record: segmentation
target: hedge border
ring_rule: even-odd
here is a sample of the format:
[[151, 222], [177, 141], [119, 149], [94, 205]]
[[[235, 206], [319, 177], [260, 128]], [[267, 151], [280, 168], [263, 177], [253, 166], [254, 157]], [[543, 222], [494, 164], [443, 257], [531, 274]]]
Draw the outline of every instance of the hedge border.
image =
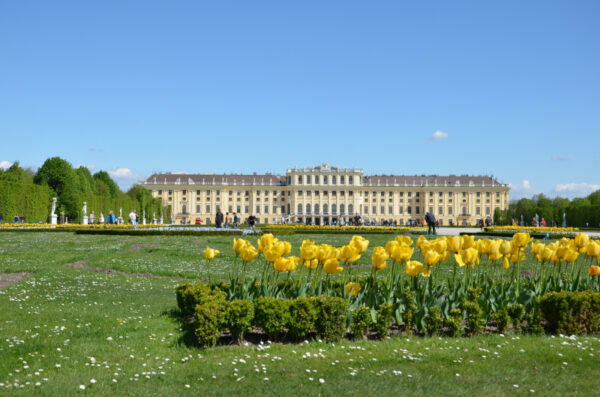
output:
[[243, 235], [243, 232], [238, 230], [226, 231], [178, 230], [144, 230], [139, 229], [135, 230], [76, 230], [75, 234], [96, 235], [117, 235], [140, 236], [214, 236], [238, 236]]

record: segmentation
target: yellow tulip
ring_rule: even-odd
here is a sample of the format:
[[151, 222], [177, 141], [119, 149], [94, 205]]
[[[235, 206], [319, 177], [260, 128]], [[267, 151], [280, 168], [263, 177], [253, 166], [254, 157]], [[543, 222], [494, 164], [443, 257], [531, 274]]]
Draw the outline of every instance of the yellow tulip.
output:
[[258, 241], [258, 251], [262, 253], [263, 252], [267, 250], [276, 240], [274, 236], [270, 233], [266, 233], [261, 236]]
[[340, 260], [348, 263], [352, 263], [359, 259], [360, 258], [360, 254], [356, 247], [352, 245], [347, 245], [342, 247], [340, 251], [339, 258]]
[[441, 257], [435, 250], [429, 250], [425, 255], [425, 262], [428, 266], [429, 267], [435, 266], [439, 261]]
[[289, 260], [288, 259], [283, 257], [278, 257], [274, 262], [274, 268], [279, 272], [284, 272], [288, 271], [289, 264]]
[[510, 267], [510, 263], [508, 257], [509, 256], [503, 256], [503, 261], [502, 259], [503, 267], [504, 269], [508, 270]]
[[308, 269], [313, 270], [318, 266], [318, 259], [315, 258], [315, 259], [303, 261], [303, 265], [308, 268]]
[[336, 259], [327, 259], [324, 263], [324, 270], [329, 274], [334, 274], [343, 271], [343, 268], [339, 266], [339, 261]]
[[284, 241], [283, 244], [284, 249], [283, 250], [283, 254], [281, 255], [287, 255], [291, 252], [292, 246], [290, 242], [286, 241]]
[[357, 296], [358, 292], [361, 290], [361, 286], [359, 283], [349, 282], [348, 282], [345, 287], [346, 295]]
[[414, 248], [412, 248], [406, 245], [400, 245], [393, 251], [392, 256], [393, 260], [394, 260], [398, 262], [405, 262], [409, 261], [414, 251]]
[[413, 244], [413, 241], [411, 237], [404, 235], [400, 235], [402, 236], [396, 236], [396, 240], [399, 244], [403, 245], [410, 246]]
[[233, 248], [236, 253], [239, 254], [242, 248], [247, 244], [248, 244], [248, 241], [241, 238], [239, 239], [234, 238], [233, 243]]
[[204, 251], [204, 254], [207, 260], [212, 260], [216, 255], [220, 253], [220, 251], [218, 250], [207, 247]]
[[471, 235], [463, 235], [462, 238], [462, 244], [461, 249], [464, 250], [474, 247], [475, 243], [475, 236]]
[[414, 277], [418, 275], [423, 267], [423, 264], [417, 261], [410, 261], [406, 263], [406, 272], [410, 277]]
[[422, 250], [421, 246], [425, 243], [429, 242], [428, 241], [426, 237], [422, 235], [420, 236], [419, 236], [416, 243], [416, 247]]
[[573, 263], [576, 259], [577, 260], [579, 254], [578, 251], [572, 250], [567, 250], [567, 251], [564, 257], [564, 260], [569, 263]]
[[529, 243], [532, 239], [532, 238], [529, 233], [515, 233], [513, 236], [512, 244], [520, 249], [525, 248]]
[[243, 248], [240, 253], [240, 255], [245, 262], [251, 262], [258, 254], [258, 252], [256, 248], [251, 244], [246, 244]]
[[590, 242], [589, 235], [580, 232], [575, 236], [574, 240], [575, 246], [579, 249], [585, 248], [588, 244]]
[[431, 268], [430, 266], [426, 266], [422, 268], [421, 276], [426, 277], [430, 277], [431, 275]]
[[452, 236], [447, 238], [448, 249], [456, 254], [461, 250], [462, 243], [462, 239], [461, 236]]
[[304, 240], [301, 246], [300, 251], [300, 256], [303, 261], [315, 259], [317, 255], [317, 251], [318, 249], [314, 242], [308, 240]]
[[553, 251], [549, 246], [545, 246], [541, 251], [539, 254], [539, 260], [543, 262], [545, 262], [549, 261], [552, 257], [554, 253], [554, 249]]
[[400, 244], [395, 240], [391, 240], [387, 242], [386, 241], [385, 248], [386, 252], [391, 256], [393, 252]]
[[361, 236], [353, 236], [353, 237], [349, 245], [353, 246], [357, 249], [359, 253], [361, 253], [365, 252], [369, 245], [369, 241], [364, 238]]
[[376, 248], [375, 246], [372, 256], [372, 263], [376, 270], [378, 271], [382, 270], [386, 268], [387, 260], [389, 256], [385, 249], [381, 246], [377, 246]]
[[588, 272], [590, 276], [599, 276], [600, 274], [600, 266], [595, 265], [591, 265], [589, 268]]
[[295, 256], [291, 256], [287, 257], [288, 261], [288, 271], [292, 272], [295, 271], [299, 263], [300, 259], [299, 257]]
[[600, 244], [593, 241], [589, 241], [591, 242], [586, 246], [586, 254], [591, 257], [598, 257], [600, 254]]
[[463, 266], [470, 265], [474, 268], [475, 267], [475, 263], [478, 259], [478, 253], [477, 249], [473, 248], [466, 249], [462, 249], [459, 253], [454, 255], [456, 261], [460, 267], [465, 267]]
[[434, 241], [433, 249], [439, 254], [441, 255], [447, 250], [447, 246], [448, 246], [446, 238], [442, 237], [440, 237]]
[[509, 255], [512, 251], [512, 245], [511, 241], [505, 240], [503, 240], [500, 245], [499, 249], [500, 253], [504, 256]]

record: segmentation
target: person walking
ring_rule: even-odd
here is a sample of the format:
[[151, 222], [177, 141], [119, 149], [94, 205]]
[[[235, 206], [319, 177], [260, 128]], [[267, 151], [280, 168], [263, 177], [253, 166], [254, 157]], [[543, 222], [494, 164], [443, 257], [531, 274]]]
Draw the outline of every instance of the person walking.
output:
[[[233, 220], [234, 228], [236, 228], [236, 230], [239, 226], [239, 219], [236, 212], [234, 212], [233, 215]], [[0, 221], [1, 223], [1, 219]]]
[[0, 213], [0, 224], [2, 224], [3, 220], [3, 214]]
[[136, 225], [137, 221], [136, 223], [137, 218], [136, 214], [136, 210], [132, 210], [129, 215], [129, 220], [130, 224], [135, 225]]
[[223, 215], [220, 209], [217, 212], [215, 219], [216, 227], [217, 228], [222, 228], [223, 220]]
[[252, 213], [248, 219], [248, 223], [250, 228], [253, 233], [255, 230], [256, 217], [255, 217]]
[[116, 222], [116, 218], [113, 212], [114, 211], [110, 211], [106, 218], [106, 224], [115, 224]]
[[433, 234], [434, 236], [436, 233], [436, 221], [435, 217], [432, 213], [428, 212], [427, 212], [425, 217], [425, 221], [426, 221], [428, 226], [428, 230], [427, 234], [429, 235]]
[[225, 228], [229, 228], [230, 221], [230, 217], [228, 212], [226, 212], [225, 219]]
[[101, 210], [99, 217], [99, 221], [98, 219], [99, 224], [104, 224], [105, 219], [102, 211]]

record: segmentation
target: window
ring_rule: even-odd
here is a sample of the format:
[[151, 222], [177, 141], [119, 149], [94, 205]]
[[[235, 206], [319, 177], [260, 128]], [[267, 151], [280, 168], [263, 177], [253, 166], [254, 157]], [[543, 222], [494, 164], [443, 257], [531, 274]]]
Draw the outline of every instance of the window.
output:
[[486, 215], [491, 215], [490, 211], [491, 211], [490, 207], [486, 207]]
[[453, 214], [452, 207], [448, 207], [448, 215], [452, 215]]
[[438, 211], [438, 215], [441, 215], [439, 216], [443, 215], [443, 207], [441, 206], [439, 206]]
[[431, 197], [429, 201], [431, 203], [433, 203], [433, 199]]
[[298, 184], [302, 185], [301, 184], [303, 183], [302, 180], [303, 179], [301, 175], [298, 175]]
[[245, 191], [245, 195], [247, 198], [250, 194], [250, 192], [249, 191]]
[[412, 214], [412, 207], [410, 206], [407, 207], [407, 212], [409, 215]]
[[311, 214], [311, 206], [310, 204], [306, 204], [306, 214], [309, 215]]
[[285, 214], [285, 207], [283, 204], [281, 207], [281, 213], [282, 215]]
[[433, 213], [433, 208], [431, 205], [429, 208], [429, 212], [432, 213]]
[[314, 194], [315, 196], [319, 196], [319, 191], [315, 191]]
[[481, 207], [477, 206], [479, 207], [476, 207], [476, 215], [481, 215]]
[[301, 191], [296, 192], [298, 193], [298, 196], [302, 196], [303, 195], [303, 191], [299, 190]]
[[340, 196], [343, 197], [345, 196], [345, 191], [340, 191]]
[[323, 204], [323, 215], [329, 215], [328, 210], [328, 204]]
[[260, 206], [258, 205], [256, 205], [256, 213], [259, 214], [260, 212]]
[[368, 206], [365, 206], [364, 209], [364, 214], [367, 215], [368, 215]]
[[476, 195], [478, 197], [482, 196], [481, 195], [481, 192], [477, 192]]
[[319, 215], [319, 204], [314, 204], [314, 213], [315, 215]]
[[382, 206], [380, 208], [380, 214], [383, 215], [385, 214], [385, 208], [386, 207]]
[[408, 197], [412, 197], [412, 192], [408, 192]]
[[159, 189], [158, 191], [158, 195], [162, 195], [162, 190]]
[[233, 212], [233, 207], [234, 206], [230, 205], [228, 207], [228, 212], [231, 213]]
[[237, 213], [241, 213], [241, 205], [237, 205], [236, 210]]
[[467, 215], [467, 207], [463, 206], [462, 209], [462, 215], [465, 216]]
[[345, 183], [345, 176], [340, 176], [340, 184], [344, 185]]
[[344, 204], [340, 204], [340, 215], [345, 215], [345, 206]]
[[349, 191], [349, 196], [352, 197], [353, 195], [353, 191], [351, 191], [353, 190]]
[[451, 197], [452, 197], [452, 192], [448, 192], [448, 196]]
[[183, 205], [182, 208], [182, 212], [183, 214], [187, 214], [187, 209], [186, 205]]
[[332, 196], [335, 197], [336, 197], [337, 193], [337, 191], [332, 191]]
[[336, 204], [332, 204], [332, 215], [337, 215], [337, 206]]
[[404, 193], [405, 192], [400, 192], [399, 195], [401, 197], [403, 197]]
[[196, 199], [198, 202], [201, 201], [201, 197], [199, 196], [197, 196]]
[[392, 215], [393, 211], [393, 207], [391, 206], [389, 206], [388, 209], [388, 215]]
[[264, 207], [264, 213], [267, 214], [269, 213], [269, 209], [267, 208], [269, 208], [266, 204]]
[[328, 176], [323, 176], [323, 184], [328, 184]]
[[219, 196], [220, 194], [220, 190], [216, 190], [216, 195]]
[[196, 205], [196, 213], [200, 213], [200, 205]]
[[399, 214], [402, 215], [403, 213], [403, 206], [400, 206], [399, 209]]
[[442, 197], [443, 195], [443, 193], [441, 192], [439, 192], [439, 197]]
[[210, 213], [210, 205], [206, 205], [206, 213]]
[[353, 185], [353, 176], [349, 176], [348, 181], [349, 179], [349, 184], [352, 185]]
[[187, 190], [182, 190], [182, 195], [186, 195], [187, 194]]
[[348, 207], [348, 211], [349, 215], [352, 215], [354, 213], [353, 204], [349, 204]]
[[168, 192], [169, 195], [172, 195], [172, 192], [174, 191], [170, 190]]
[[462, 192], [462, 196], [465, 197], [467, 196], [467, 192]]
[[496, 192], [496, 197], [500, 197], [500, 193], [498, 192]]
[[306, 177], [306, 182], [307, 184], [311, 184], [311, 177], [312, 176], [308, 175]]
[[323, 191], [323, 195], [326, 196], [328, 196], [328, 191]]
[[302, 208], [303, 208], [302, 204], [298, 204], [297, 207], [297, 215], [302, 215]]
[[415, 213], [418, 214], [420, 213], [420, 207], [417, 206], [416, 209]]
[[306, 195], [309, 196], [311, 196], [311, 192], [309, 189], [307, 192], [306, 190]]
[[334, 174], [334, 176], [332, 176], [332, 184], [337, 184], [337, 178]]
[[486, 192], [486, 197], [490, 197], [490, 192]]
[[246, 205], [245, 204], [244, 211], [246, 214], [249, 213], [249, 207], [250, 206]]
[[415, 196], [418, 197], [420, 196], [420, 192], [416, 192]]

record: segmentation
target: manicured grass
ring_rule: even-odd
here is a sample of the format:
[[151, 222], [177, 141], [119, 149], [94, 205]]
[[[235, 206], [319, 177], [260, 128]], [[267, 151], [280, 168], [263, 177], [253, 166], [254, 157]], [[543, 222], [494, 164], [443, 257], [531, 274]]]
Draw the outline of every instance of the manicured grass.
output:
[[[316, 341], [295, 345], [270, 344], [243, 346], [223, 346], [203, 351], [186, 344], [182, 337], [173, 288], [182, 280], [135, 277], [98, 273], [66, 267], [66, 263], [89, 259], [88, 266], [113, 268], [130, 272], [149, 273], [197, 278], [227, 276], [233, 256], [230, 237], [96, 236], [41, 232], [0, 234], [0, 272], [30, 272], [31, 276], [0, 291], [0, 395], [70, 395], [80, 393], [123, 395], [209, 394], [220, 395], [366, 395], [374, 393], [414, 395], [504, 395], [509, 394], [564, 395], [593, 395], [599, 392], [594, 380], [600, 376], [600, 340], [596, 337], [564, 337], [513, 335], [492, 335], [469, 338], [396, 338], [382, 342], [360, 341], [329, 345]], [[284, 237], [293, 243], [295, 253], [304, 237], [340, 246], [352, 236], [321, 235], [292, 235]], [[222, 254], [208, 265], [200, 252], [208, 245], [221, 250]], [[384, 244], [390, 236], [369, 236], [372, 246]], [[358, 263], [367, 264], [370, 260], [370, 252]]]

